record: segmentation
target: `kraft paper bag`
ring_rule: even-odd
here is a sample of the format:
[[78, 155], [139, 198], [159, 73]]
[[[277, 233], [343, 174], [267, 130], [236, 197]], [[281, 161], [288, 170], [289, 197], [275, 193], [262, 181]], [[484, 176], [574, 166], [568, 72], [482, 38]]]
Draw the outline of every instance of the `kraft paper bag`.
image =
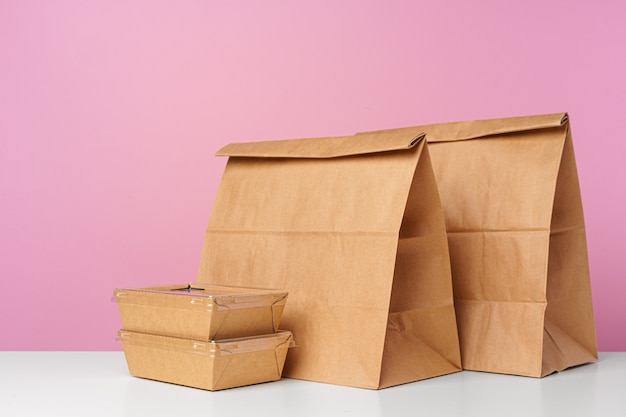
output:
[[445, 214], [452, 268], [455, 304], [464, 369], [539, 377], [577, 365], [595, 361], [597, 353], [583, 212], [568, 114], [546, 115], [442, 124], [395, 130], [388, 133], [425, 132], [430, 146], [432, 162]]
[[348, 386], [377, 389], [459, 371], [461, 367], [445, 224], [424, 134], [374, 134], [369, 135], [232, 144], [217, 153], [229, 157], [214, 204], [206, 234], [197, 282], [286, 289], [290, 298], [284, 310], [281, 327], [292, 332], [298, 345], [289, 352], [283, 376]]

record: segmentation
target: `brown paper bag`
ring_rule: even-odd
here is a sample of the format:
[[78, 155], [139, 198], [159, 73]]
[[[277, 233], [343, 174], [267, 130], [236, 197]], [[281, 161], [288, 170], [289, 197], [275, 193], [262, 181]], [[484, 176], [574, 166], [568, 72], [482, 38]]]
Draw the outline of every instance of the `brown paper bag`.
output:
[[597, 354], [583, 213], [568, 115], [558, 114], [443, 124], [388, 131], [389, 134], [426, 132], [446, 220], [452, 266], [454, 294], [464, 369], [539, 377], [573, 366], [597, 360]]
[[445, 225], [424, 135], [392, 134], [233, 144], [217, 152], [229, 158], [214, 204], [204, 243], [198, 282], [287, 289], [289, 297], [280, 326], [293, 332], [297, 345], [288, 355], [283, 376], [329, 383], [376, 389], [454, 372], [461, 370]]

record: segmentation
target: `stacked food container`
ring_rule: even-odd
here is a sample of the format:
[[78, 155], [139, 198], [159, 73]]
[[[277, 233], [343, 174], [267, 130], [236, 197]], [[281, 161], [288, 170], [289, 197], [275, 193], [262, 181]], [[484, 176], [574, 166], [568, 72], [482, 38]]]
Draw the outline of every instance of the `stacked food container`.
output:
[[281, 376], [288, 348], [294, 345], [291, 332], [277, 330], [288, 295], [286, 291], [205, 284], [190, 284], [114, 290], [114, 301], [118, 303], [123, 327], [118, 333], [118, 339], [122, 344], [130, 373], [134, 376], [210, 390], [216, 390], [278, 380]]

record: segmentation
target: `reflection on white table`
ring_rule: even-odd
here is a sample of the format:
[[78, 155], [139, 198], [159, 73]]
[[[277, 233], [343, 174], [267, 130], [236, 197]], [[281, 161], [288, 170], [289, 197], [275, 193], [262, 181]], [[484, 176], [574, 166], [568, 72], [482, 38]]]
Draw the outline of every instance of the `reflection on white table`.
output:
[[377, 391], [330, 385], [290, 379], [221, 391], [212, 392], [131, 377], [122, 352], [0, 352], [0, 416], [12, 417], [29, 416], [152, 416], [263, 416], [464, 416], [497, 417], [526, 416], [619, 416], [626, 417], [626, 353], [601, 353], [598, 363], [585, 365], [540, 379], [466, 371]]

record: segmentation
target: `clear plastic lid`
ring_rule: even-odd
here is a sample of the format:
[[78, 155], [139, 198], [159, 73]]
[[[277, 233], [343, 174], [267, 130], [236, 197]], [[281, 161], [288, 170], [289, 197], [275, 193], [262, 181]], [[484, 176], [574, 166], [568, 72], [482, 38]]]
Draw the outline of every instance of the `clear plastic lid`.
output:
[[156, 303], [165, 307], [179, 307], [196, 308], [209, 311], [267, 306], [286, 302], [288, 292], [283, 290], [243, 287], [207, 284], [203, 283], [183, 284], [126, 289], [122, 288], [115, 289], [112, 301], [119, 303], [151, 304]]
[[212, 357], [217, 357], [283, 348], [290, 348], [295, 346], [292, 333], [288, 331], [281, 331], [268, 335], [264, 335], [215, 341], [201, 341], [129, 331], [121, 329], [118, 333], [117, 341], [123, 344], [127, 343], [133, 345], [164, 349]]

